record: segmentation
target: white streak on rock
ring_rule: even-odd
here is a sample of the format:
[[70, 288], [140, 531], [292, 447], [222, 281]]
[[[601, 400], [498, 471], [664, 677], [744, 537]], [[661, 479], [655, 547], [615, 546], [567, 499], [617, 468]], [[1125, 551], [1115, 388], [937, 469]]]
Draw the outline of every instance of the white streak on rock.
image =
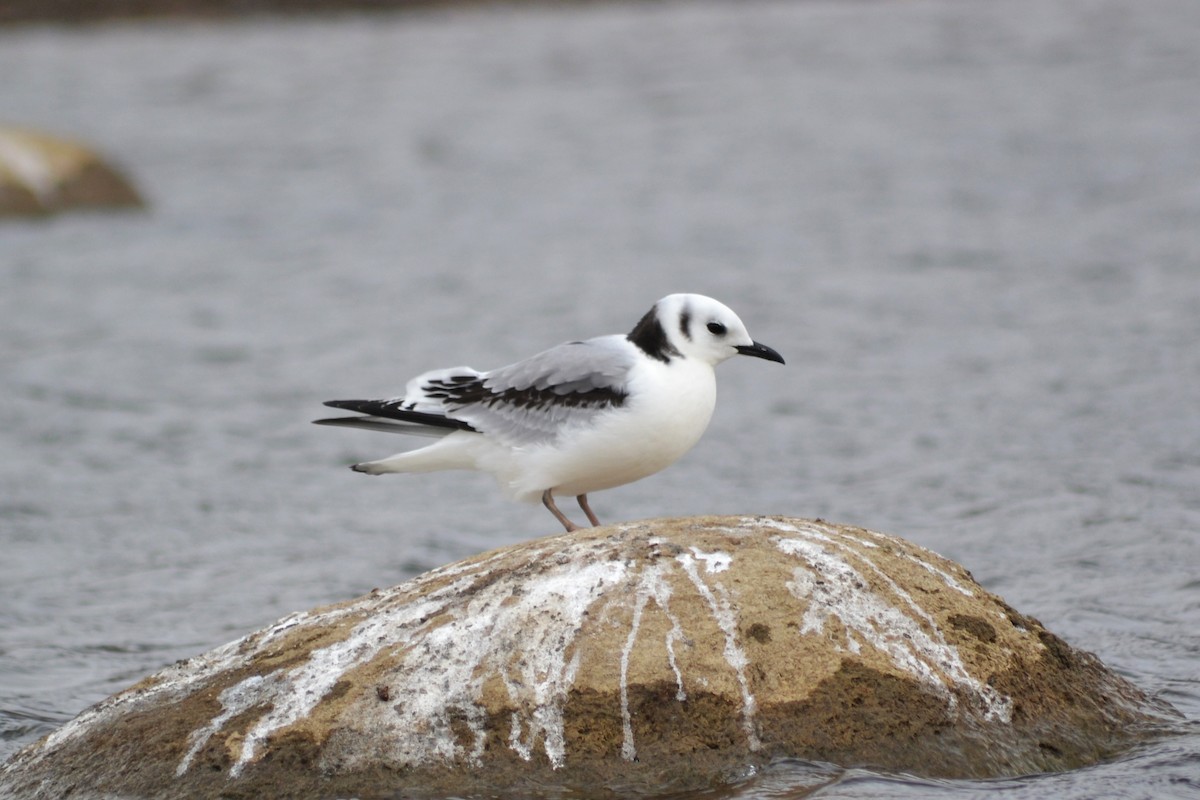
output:
[[[904, 559], [916, 564], [932, 574], [940, 578], [947, 586], [965, 596], [972, 597], [974, 593], [960, 583], [949, 573], [941, 569], [928, 561], [902, 549], [893, 549], [894, 554]], [[869, 536], [883, 539], [882, 535], [871, 531], [863, 530], [863, 536], [858, 536], [844, 532], [841, 536], [865, 547], [875, 548], [879, 545], [865, 537]]]
[[711, 553], [702, 552], [699, 548], [693, 546], [690, 548], [696, 559], [704, 562], [707, 574], [713, 574], [725, 571], [731, 565], [732, 557], [727, 553], [718, 551]]
[[[468, 651], [464, 661], [471, 664], [471, 673], [478, 673], [474, 665], [491, 666], [503, 674], [510, 698], [524, 714], [515, 714], [509, 743], [523, 759], [530, 759], [537, 739], [540, 735], [547, 758], [556, 769], [562, 766], [566, 755], [562, 709], [578, 668], [578, 653], [566, 658], [589, 606], [601, 597], [605, 590], [625, 577], [624, 563], [605, 561], [581, 566], [572, 558], [544, 574], [530, 578], [519, 595], [504, 594], [490, 602], [486, 591], [479, 594], [491, 615], [491, 635], [466, 641], [454, 639]], [[514, 664], [495, 663], [518, 648], [524, 657]], [[435, 707], [462, 702], [457, 696], [432, 698]], [[424, 664], [425, 669], [442, 671], [444, 666], [438, 659]], [[481, 686], [476, 678], [467, 683], [478, 692]], [[511, 640], [512, 646], [500, 644]]]
[[[391, 650], [399, 657], [397, 682], [420, 690], [379, 705], [376, 723], [396, 734], [389, 738], [394, 760], [413, 766], [432, 758], [450, 760], [462, 757], [478, 765], [485, 749], [486, 734], [481, 695], [487, 674], [500, 674], [514, 704], [510, 745], [523, 758], [530, 759], [539, 738], [549, 761], [556, 769], [564, 764], [565, 750], [562, 709], [578, 668], [578, 654], [568, 655], [589, 606], [626, 573], [623, 563], [604, 561], [581, 565], [583, 553], [534, 552], [529, 561], [544, 567], [515, 588], [511, 581], [484, 582], [494, 557], [429, 573], [413, 581], [369, 598], [372, 614], [357, 624], [343, 640], [311, 652], [302, 664], [247, 678], [221, 692], [222, 712], [190, 736], [189, 749], [177, 770], [182, 775], [209, 740], [233, 718], [260, 707], [264, 712], [245, 734], [230, 775], [240, 775], [273, 733], [306, 718], [346, 673]], [[357, 609], [354, 604], [308, 615], [292, 615], [261, 634], [225, 648], [227, 668], [267, 651], [272, 642], [300, 624], [324, 625]], [[467, 723], [473, 739], [465, 754], [451, 725], [454, 720]], [[413, 595], [435, 581], [446, 581], [414, 601]]]
[[636, 750], [632, 727], [632, 720], [628, 698], [628, 679], [629, 661], [639, 633], [643, 612], [648, 602], [651, 598], [673, 624], [664, 639], [669, 662], [677, 682], [676, 701], [683, 702], [687, 699], [682, 674], [675, 657], [674, 642], [685, 638], [678, 619], [670, 613], [669, 603], [672, 589], [669, 582], [664, 579], [665, 566], [657, 563], [646, 566], [641, 572], [635, 599], [629, 634], [622, 650], [620, 666], [620, 692], [623, 732], [622, 757], [629, 761], [636, 759]]
[[851, 540], [863, 547], [874, 549], [879, 548], [878, 544], [865, 538], [858, 537], [848, 533], [842, 532], [841, 537]]
[[676, 700], [683, 703], [687, 698], [682, 673], [677, 662], [673, 642], [686, 640], [681, 626], [677, 617], [671, 614], [666, 606], [666, 602], [670, 595], [670, 585], [663, 583], [665, 593], [661, 598], [657, 598], [660, 605], [672, 624], [672, 628], [667, 634], [665, 643], [667, 651], [669, 663], [676, 678], [677, 685]]
[[[426, 628], [425, 621], [434, 616], [461, 591], [471, 586], [478, 575], [468, 573], [445, 585], [431, 591], [420, 602], [404, 602], [406, 584], [368, 599], [377, 607], [391, 597], [401, 598], [400, 603], [376, 611], [353, 628], [346, 639], [311, 652], [304, 663], [262, 675], [251, 676], [223, 691], [220, 698], [224, 710], [208, 724], [191, 735], [189, 750], [176, 771], [181, 774], [187, 770], [195, 756], [230, 719], [260, 706], [267, 710], [246, 734], [231, 770], [231, 776], [237, 776], [253, 759], [262, 743], [274, 732], [305, 718], [349, 670], [369, 661], [385, 648], [404, 644]], [[269, 651], [269, 646], [284, 633], [306, 623], [324, 626], [355, 612], [357, 603], [310, 614], [291, 615], [272, 626], [260, 638], [248, 637], [245, 641], [254, 649], [237, 648], [234, 655], [245, 661]], [[423, 576], [419, 583], [428, 583], [430, 576]], [[486, 572], [479, 563], [475, 570]]]
[[701, 577], [696, 565], [696, 558], [684, 552], [676, 557], [693, 584], [707, 602], [714, 618], [725, 637], [724, 653], [726, 660], [734, 670], [740, 687], [743, 706], [743, 728], [746, 734], [749, 748], [753, 751], [761, 748], [754, 724], [756, 701], [750, 690], [745, 673], [748, 660], [737, 640], [736, 617], [726, 591], [720, 583], [714, 584], [721, 595], [719, 599]]
[[264, 678], [260, 676], [252, 676], [243, 681], [222, 691], [218, 698], [224, 710], [210, 721], [206, 726], [193, 732], [189, 737], [190, 747], [176, 769], [176, 777], [185, 775], [195, 757], [212, 736], [224, 726], [231, 718], [244, 709], [253, 706], [256, 694], [261, 690]]
[[223, 692], [221, 698], [225, 711], [197, 737], [189, 753], [195, 753], [229, 718], [269, 702], [271, 707], [245, 735], [240, 752], [229, 773], [235, 778], [255, 756], [259, 748], [272, 733], [306, 718], [347, 671], [369, 661], [394, 640], [388, 634], [393, 631], [401, 631], [410, 636], [422, 627], [419, 621], [440, 609], [437, 599], [397, 606], [373, 615], [357, 625], [346, 639], [311, 652], [307, 661], [290, 669], [273, 672], [265, 676], [252, 676]]
[[[821, 532], [810, 532], [788, 526], [799, 538], [776, 538], [776, 546], [784, 553], [803, 558], [810, 566], [794, 568], [793, 579], [786, 585], [792, 593], [809, 604], [802, 621], [801, 633], [820, 633], [830, 617], [836, 617], [846, 629], [846, 649], [859, 654], [859, 641], [888, 656], [897, 667], [911, 674], [946, 698], [950, 708], [956, 707], [956, 699], [947, 690], [947, 680], [965, 689], [980, 702], [985, 718], [1007, 721], [1011, 718], [1011, 701], [970, 675], [956, 649], [945, 641], [932, 618], [900, 587], [871, 561]], [[848, 561], [851, 556], [857, 558], [887, 586], [895, 601], [871, 591], [869, 583]]]
[[947, 586], [965, 596], [971, 597], [975, 595], [971, 590], [959, 583], [952, 575], [928, 562], [906, 553], [902, 553], [906, 558], [914, 562], [926, 570], [942, 579]]
[[629, 658], [636, 640], [643, 612], [649, 596], [645, 590], [639, 590], [636, 599], [629, 632], [621, 654], [620, 673], [620, 695], [623, 731], [622, 756], [626, 761], [633, 761], [636, 757], [636, 750], [633, 734], [631, 717], [628, 700], [628, 674]]
[[[187, 696], [199, 683], [215, 674], [227, 671], [244, 659], [247, 650], [261, 651], [288, 630], [312, 618], [312, 612], [297, 612], [283, 618], [270, 627], [221, 646], [207, 653], [173, 664], [155, 675], [155, 681], [141, 688], [117, 694], [86, 710], [62, 727], [51, 733], [41, 744], [37, 758], [79, 735], [84, 734], [104, 720], [121, 716], [132, 708], [148, 706]], [[335, 609], [323, 613], [321, 618], [328, 620], [351, 611], [343, 609]]]
[[[746, 520], [753, 524], [763, 524], [774, 529], [789, 532], [800, 532], [823, 541], [834, 543], [839, 539], [852, 541], [861, 546], [873, 549], [880, 547], [880, 543], [871, 540], [872, 537], [886, 543], [886, 537], [876, 532], [863, 529], [861, 535], [855, 535], [842, 531], [835, 536], [831, 529], [813, 524], [809, 528], [802, 529], [794, 525], [773, 520]], [[951, 574], [908, 552], [900, 549], [893, 549], [894, 554], [919, 566], [940, 578], [947, 586], [965, 596], [972, 597], [974, 593], [955, 579]]]

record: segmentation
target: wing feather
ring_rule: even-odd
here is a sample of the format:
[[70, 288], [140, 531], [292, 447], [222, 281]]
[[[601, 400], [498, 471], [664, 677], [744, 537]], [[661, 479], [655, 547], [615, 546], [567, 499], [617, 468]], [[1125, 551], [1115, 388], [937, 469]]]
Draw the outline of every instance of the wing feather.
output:
[[611, 336], [559, 345], [522, 361], [481, 375], [479, 379], [449, 386], [443, 380], [438, 387], [448, 395], [442, 401], [449, 417], [466, 421], [474, 428], [514, 446], [524, 446], [552, 441], [565, 426], [591, 425], [598, 416], [624, 404], [627, 396], [627, 380], [634, 363], [634, 355], [623, 337]]
[[[427, 372], [410, 380], [403, 396], [387, 400], [328, 401], [325, 405], [361, 413], [365, 417], [322, 420], [318, 423], [409, 432], [412, 427], [432, 427], [425, 435], [443, 435], [454, 430], [478, 431], [512, 446], [526, 446], [555, 440], [563, 427], [592, 425], [596, 418], [625, 403], [628, 395], [628, 379], [637, 355], [623, 336], [607, 336], [583, 341], [565, 343], [508, 366], [484, 373], [464, 366]], [[386, 420], [396, 420], [399, 424], [391, 428]]]

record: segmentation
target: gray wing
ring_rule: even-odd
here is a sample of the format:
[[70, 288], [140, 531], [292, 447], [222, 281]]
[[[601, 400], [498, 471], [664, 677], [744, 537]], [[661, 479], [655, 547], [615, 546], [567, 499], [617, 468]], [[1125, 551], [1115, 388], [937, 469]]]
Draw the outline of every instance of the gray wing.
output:
[[467, 423], [473, 429], [498, 438], [514, 446], [551, 442], [565, 426], [591, 425], [597, 417], [624, 405], [628, 397], [628, 378], [637, 358], [634, 349], [623, 336], [615, 335], [559, 345], [522, 361], [481, 375], [475, 380], [421, 386], [427, 397], [440, 399], [448, 417]]

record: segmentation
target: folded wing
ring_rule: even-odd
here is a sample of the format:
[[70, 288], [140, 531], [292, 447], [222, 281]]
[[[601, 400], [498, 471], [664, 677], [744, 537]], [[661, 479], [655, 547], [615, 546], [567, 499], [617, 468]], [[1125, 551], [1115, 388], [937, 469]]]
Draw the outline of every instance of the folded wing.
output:
[[551, 441], [566, 427], [591, 425], [598, 416], [625, 404], [628, 394], [628, 380], [636, 354], [624, 337], [610, 336], [563, 344], [506, 367], [483, 374], [466, 366], [427, 372], [408, 382], [404, 396], [388, 400], [350, 400], [326, 402], [328, 406], [358, 412], [365, 416], [324, 419], [316, 423], [431, 436], [443, 436], [458, 430], [484, 433], [509, 446], [528, 446]]

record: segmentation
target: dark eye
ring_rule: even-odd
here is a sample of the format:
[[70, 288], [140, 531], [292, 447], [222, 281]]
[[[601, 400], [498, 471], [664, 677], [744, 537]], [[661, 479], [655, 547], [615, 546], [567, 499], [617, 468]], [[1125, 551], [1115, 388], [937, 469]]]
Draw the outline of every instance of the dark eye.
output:
[[716, 336], [723, 336], [726, 332], [726, 326], [718, 322], [711, 322], [706, 325], [709, 332]]

